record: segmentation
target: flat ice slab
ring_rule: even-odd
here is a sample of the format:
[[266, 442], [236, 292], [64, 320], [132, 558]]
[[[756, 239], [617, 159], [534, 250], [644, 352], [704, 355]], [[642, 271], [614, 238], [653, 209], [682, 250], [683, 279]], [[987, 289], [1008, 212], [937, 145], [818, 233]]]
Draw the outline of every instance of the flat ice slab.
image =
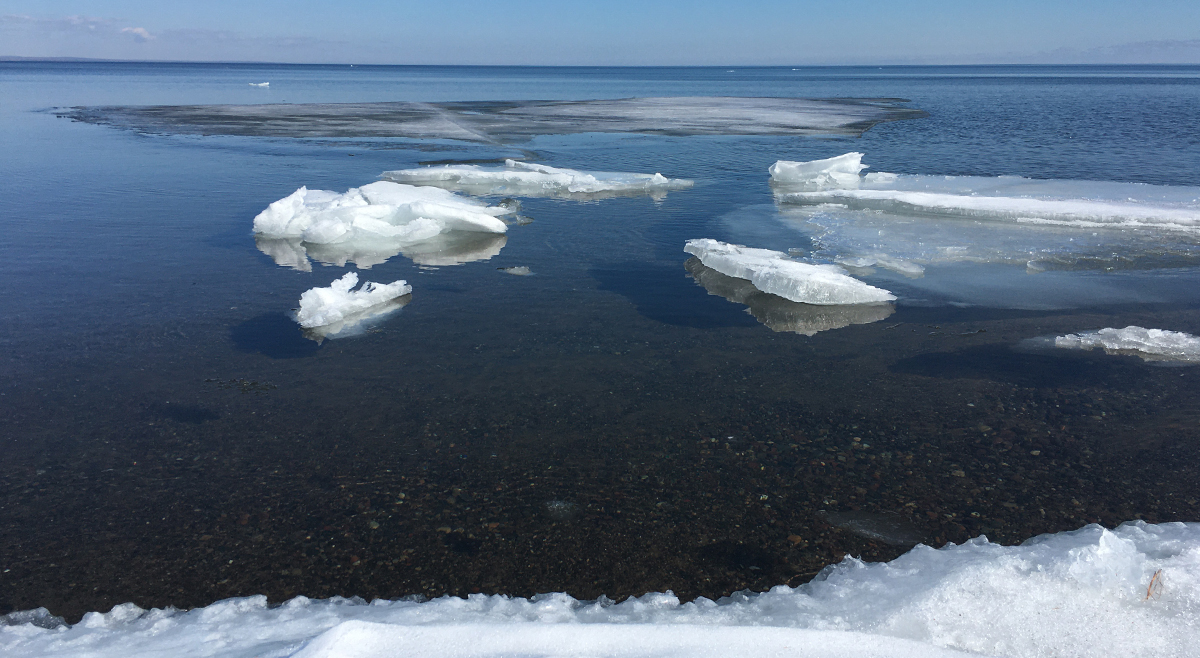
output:
[[706, 266], [698, 258], [692, 257], [685, 262], [684, 267], [691, 277], [710, 294], [722, 297], [729, 301], [747, 306], [746, 312], [773, 331], [796, 333], [811, 336], [822, 331], [844, 328], [851, 325], [872, 323], [888, 318], [894, 311], [894, 305], [890, 303], [840, 305], [819, 305], [800, 303], [761, 291], [748, 280], [728, 276]]
[[502, 167], [486, 167], [475, 165], [444, 165], [383, 172], [382, 178], [399, 183], [434, 186], [475, 195], [500, 195], [534, 197], [592, 198], [611, 196], [646, 194], [660, 196], [669, 191], [690, 188], [693, 181], [681, 179], [669, 179], [657, 173], [588, 172], [537, 164], [520, 162], [508, 159]]
[[302, 293], [294, 319], [304, 328], [314, 332], [318, 338], [332, 337], [348, 332], [362, 323], [397, 309], [405, 303], [396, 302], [413, 292], [411, 286], [402, 280], [385, 285], [367, 281], [357, 290], [352, 289], [358, 282], [358, 274], [349, 272], [328, 287], [315, 287]]
[[[315, 253], [320, 261], [341, 265], [351, 261], [370, 266], [422, 243], [447, 240], [448, 234], [476, 233], [498, 235], [506, 233], [506, 223], [497, 217], [514, 212], [509, 206], [493, 206], [434, 187], [422, 187], [381, 181], [340, 193], [302, 188], [271, 205], [255, 217], [253, 226], [259, 248], [280, 264], [302, 270], [311, 270], [308, 258]], [[488, 240], [494, 246], [496, 239]]]
[[224, 600], [196, 610], [144, 610], [127, 602], [106, 613], [90, 613], [72, 627], [45, 628], [27, 622], [34, 618], [54, 627], [47, 615], [26, 614], [16, 625], [0, 625], [0, 654], [7, 658], [268, 657], [327, 658], [379, 658], [403, 655], [455, 658], [470, 656], [648, 656], [947, 656], [955, 652], [1033, 658], [1078, 657], [1185, 658], [1200, 645], [1200, 523], [1131, 523], [1109, 530], [1093, 524], [1076, 531], [1037, 536], [1016, 547], [993, 544], [983, 537], [935, 550], [921, 544], [889, 563], [867, 563], [848, 557], [800, 587], [778, 586], [767, 592], [683, 603], [670, 592], [644, 595], [616, 603], [606, 598], [582, 602], [564, 594], [539, 595], [530, 599], [480, 594], [421, 602], [349, 599], [310, 600], [301, 596], [275, 607], [263, 596]]
[[817, 265], [796, 261], [781, 252], [764, 249], [758, 249], [725, 243], [710, 239], [694, 239], [687, 242], [683, 250], [695, 256], [706, 266], [727, 276], [748, 280], [759, 290], [796, 302], [818, 305], [838, 305], [871, 304], [894, 301], [896, 297], [887, 291], [871, 286], [848, 275], [842, 268], [835, 265]]
[[677, 135], [859, 135], [876, 123], [925, 116], [923, 112], [892, 99], [820, 99], [739, 97], [659, 97], [568, 101], [498, 101], [433, 103], [411, 102], [326, 104], [280, 104], [72, 107], [67, 115], [76, 120], [156, 133], [210, 134], [298, 137], [402, 137], [424, 139], [452, 139], [491, 143], [525, 141], [539, 135], [589, 133], [643, 133]]
[[778, 161], [769, 168], [771, 183], [781, 189], [794, 191], [819, 190], [844, 187], [849, 188], [857, 188], [861, 182], [860, 172], [868, 166], [861, 163], [863, 153], [851, 152], [843, 155], [825, 159], [804, 162], [788, 161]]
[[1124, 328], [1109, 328], [1055, 337], [1054, 342], [1055, 347], [1080, 350], [1103, 349], [1106, 353], [1135, 355], [1147, 361], [1186, 362], [1191, 363], [1200, 362], [1200, 337], [1185, 333], [1152, 328], [1148, 329], [1136, 326], [1128, 326]]

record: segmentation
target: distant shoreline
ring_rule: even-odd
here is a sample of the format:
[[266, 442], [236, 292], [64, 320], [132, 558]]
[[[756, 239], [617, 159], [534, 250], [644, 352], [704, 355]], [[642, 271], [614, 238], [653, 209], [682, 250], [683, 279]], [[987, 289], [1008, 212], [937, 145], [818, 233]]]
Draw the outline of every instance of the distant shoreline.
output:
[[151, 64], [226, 65], [285, 66], [326, 66], [435, 68], [440, 67], [484, 68], [602, 68], [625, 69], [650, 68], [731, 68], [738, 69], [781, 68], [858, 68], [869, 67], [892, 68], [969, 68], [992, 67], [1054, 68], [1137, 67], [1165, 67], [1192, 68], [1200, 66], [1200, 62], [1188, 63], [1171, 62], [1163, 63], [996, 63], [950, 64], [893, 63], [887, 64], [870, 63], [862, 64], [737, 64], [715, 65], [587, 65], [573, 64], [569, 65], [549, 64], [544, 65], [522, 64], [392, 64], [336, 62], [325, 62], [319, 63], [235, 60], [148, 60], [75, 57], [44, 57], [0, 56], [0, 63], [96, 63]]

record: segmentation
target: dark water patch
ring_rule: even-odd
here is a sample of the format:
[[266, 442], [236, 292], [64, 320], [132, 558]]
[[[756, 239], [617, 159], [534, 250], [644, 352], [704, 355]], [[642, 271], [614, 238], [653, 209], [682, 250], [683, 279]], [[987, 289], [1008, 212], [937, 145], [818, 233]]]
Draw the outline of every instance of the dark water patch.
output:
[[599, 289], [617, 293], [627, 298], [641, 316], [670, 325], [698, 328], [739, 327], [757, 326], [757, 321], [737, 307], [726, 303], [723, 299], [709, 295], [704, 289], [696, 286], [683, 269], [675, 265], [639, 262], [625, 262], [595, 267], [590, 272], [600, 283]]
[[313, 356], [321, 345], [306, 338], [293, 320], [284, 314], [263, 314], [230, 328], [230, 337], [237, 350], [244, 352], [260, 353], [275, 359], [289, 359]]
[[1007, 345], [992, 344], [945, 352], [931, 352], [899, 360], [889, 368], [890, 372], [946, 379], [977, 379], [1008, 383], [1026, 387], [1047, 388], [1066, 386], [1093, 386], [1128, 387], [1136, 385], [1144, 368], [1136, 357], [1116, 357], [1083, 353], [1056, 355], [1017, 352]]
[[702, 560], [720, 568], [732, 571], [759, 571], [774, 572], [780, 565], [780, 559], [775, 553], [758, 546], [727, 540], [723, 540], [700, 547], [698, 553]]
[[177, 403], [163, 402], [165, 403], [155, 403], [148, 406], [147, 411], [150, 415], [160, 418], [167, 419], [180, 423], [196, 425], [217, 419], [221, 416], [211, 409], [202, 406]]

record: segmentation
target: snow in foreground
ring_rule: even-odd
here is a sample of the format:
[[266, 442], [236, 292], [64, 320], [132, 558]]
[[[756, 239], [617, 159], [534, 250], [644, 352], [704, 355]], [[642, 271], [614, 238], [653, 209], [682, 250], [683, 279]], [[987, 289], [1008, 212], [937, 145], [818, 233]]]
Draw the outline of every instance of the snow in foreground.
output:
[[317, 657], [450, 656], [773, 656], [941, 656], [963, 651], [1009, 656], [1116, 656], [1166, 658], [1188, 656], [1200, 642], [1200, 524], [1133, 522], [1111, 531], [1097, 526], [1036, 537], [1019, 546], [999, 546], [981, 538], [937, 549], [921, 545], [889, 563], [865, 563], [849, 557], [800, 587], [681, 604], [673, 594], [650, 594], [615, 604], [605, 599], [585, 603], [560, 593], [524, 599], [495, 596], [445, 597], [427, 602], [293, 599], [280, 607], [269, 607], [264, 596], [232, 599], [191, 611], [143, 610], [127, 603], [107, 613], [90, 613], [74, 626], [48, 629], [29, 624], [0, 627], [0, 653], [8, 658], [67, 656], [82, 658], [133, 658], [139, 656]]
[[1070, 349], [1088, 350], [1100, 348], [1109, 353], [1135, 355], [1147, 361], [1184, 362], [1200, 362], [1200, 337], [1185, 333], [1158, 329], [1148, 329], [1136, 326], [1129, 326], [1121, 329], [1109, 328], [1055, 337], [1054, 342], [1055, 347]]
[[455, 165], [435, 166], [384, 172], [381, 176], [386, 180], [415, 185], [428, 185], [475, 195], [502, 195], [538, 197], [593, 198], [607, 196], [639, 194], [664, 195], [667, 191], [690, 188], [694, 183], [689, 180], [667, 178], [658, 173], [587, 172], [509, 160], [501, 167], [485, 167], [474, 165]]
[[340, 193], [302, 188], [287, 197], [273, 203], [255, 218], [253, 226], [258, 246], [279, 264], [307, 271], [311, 269], [308, 259], [313, 254], [324, 262], [343, 264], [352, 260], [370, 266], [417, 245], [442, 241], [464, 234], [504, 235], [508, 227], [499, 217], [514, 212], [510, 206], [492, 206], [433, 187], [421, 187], [381, 181]]
[[727, 276], [748, 280], [759, 290], [796, 302], [819, 305], [869, 304], [894, 301], [895, 297], [887, 291], [866, 284], [848, 275], [842, 268], [835, 265], [817, 265], [795, 261], [782, 252], [734, 245], [710, 239], [696, 239], [687, 241], [684, 251], [695, 256], [706, 266]]
[[1031, 273], [1051, 269], [1122, 269], [1200, 263], [1200, 187], [1167, 186], [1080, 180], [1036, 180], [1017, 177], [938, 176], [880, 173], [861, 175], [863, 154], [854, 152], [832, 158], [808, 162], [779, 161], [770, 167], [771, 180], [786, 223], [815, 240], [822, 257], [851, 266], [877, 266], [918, 277], [927, 265], [958, 262], [1027, 264]]
[[367, 281], [357, 290], [352, 290], [358, 282], [358, 275], [350, 271], [327, 287], [314, 287], [302, 293], [294, 319], [317, 338], [331, 338], [351, 334], [355, 328], [367, 321], [377, 319], [403, 306], [407, 302], [401, 300], [413, 291], [404, 279], [385, 285]]

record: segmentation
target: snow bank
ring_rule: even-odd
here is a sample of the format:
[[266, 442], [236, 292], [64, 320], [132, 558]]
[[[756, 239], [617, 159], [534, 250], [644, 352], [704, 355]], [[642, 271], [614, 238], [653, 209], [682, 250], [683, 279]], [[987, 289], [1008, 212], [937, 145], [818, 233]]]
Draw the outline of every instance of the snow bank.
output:
[[1026, 264], [1030, 272], [1064, 269], [1122, 270], [1200, 264], [1200, 187], [1165, 186], [1077, 180], [1036, 180], [1010, 176], [990, 177], [902, 175], [887, 173], [858, 174], [863, 167], [860, 152], [809, 162], [778, 162], [769, 169], [784, 222], [809, 236], [817, 244], [822, 258], [847, 265], [874, 264], [911, 277], [920, 276], [928, 265], [961, 262]]
[[397, 301], [412, 292], [412, 288], [403, 280], [384, 285], [366, 281], [358, 290], [352, 290], [358, 282], [357, 273], [349, 272], [328, 287], [314, 287], [302, 293], [294, 319], [304, 328], [314, 332], [320, 338], [331, 337], [348, 331], [366, 321], [390, 312], [404, 305], [407, 301]]
[[949, 651], [1028, 657], [1103, 656], [1183, 658], [1200, 646], [1200, 524], [1134, 522], [1110, 531], [1094, 524], [1076, 531], [1038, 536], [1019, 546], [999, 546], [981, 538], [939, 549], [919, 546], [889, 563], [867, 563], [851, 558], [826, 569], [812, 582], [797, 588], [778, 586], [768, 592], [681, 603], [673, 594], [649, 594], [617, 604], [605, 599], [585, 603], [559, 593], [526, 599], [495, 596], [445, 597], [428, 602], [295, 599], [273, 608], [263, 596], [226, 600], [193, 611], [145, 610], [124, 603], [108, 613], [91, 613], [75, 626], [48, 629], [29, 624], [0, 627], [0, 653], [9, 658], [68, 655], [74, 658], [199, 657], [487, 656], [500, 655], [568, 656], [789, 655], [804, 656], [949, 655]]
[[825, 159], [804, 162], [786, 161], [778, 161], [769, 168], [771, 183], [781, 188], [793, 190], [800, 189], [857, 188], [861, 180], [859, 173], [868, 166], [861, 163], [862, 153], [852, 152], [843, 155]]
[[400, 183], [435, 186], [476, 195], [502, 195], [540, 197], [592, 198], [603, 196], [642, 194], [662, 195], [671, 190], [684, 189], [693, 186], [692, 180], [670, 179], [658, 174], [607, 172], [587, 172], [508, 160], [501, 168], [472, 165], [450, 165], [390, 171], [381, 174], [384, 179]]
[[770, 250], [749, 248], [708, 239], [696, 239], [687, 241], [684, 251], [695, 256], [706, 266], [728, 276], [748, 280], [759, 290], [796, 302], [819, 305], [871, 304], [896, 300], [894, 296], [887, 291], [869, 285], [847, 275], [843, 269], [834, 265], [815, 265], [792, 260], [784, 253]]
[[1136, 355], [1147, 361], [1200, 362], [1200, 337], [1185, 333], [1156, 329], [1148, 329], [1136, 326], [1129, 326], [1122, 329], [1110, 328], [1056, 337], [1054, 341], [1055, 347], [1061, 348], [1087, 350], [1099, 348], [1109, 353]]
[[837, 329], [856, 324], [867, 324], [886, 319], [894, 312], [894, 306], [889, 303], [845, 305], [817, 305], [794, 302], [759, 290], [748, 280], [728, 276], [706, 266], [696, 257], [687, 260], [684, 265], [690, 276], [710, 294], [722, 297], [732, 302], [747, 305], [746, 311], [767, 327], [776, 332], [789, 332], [811, 336], [822, 331]]
[[434, 240], [448, 233], [505, 234], [507, 225], [497, 217], [514, 212], [507, 206], [491, 206], [437, 188], [413, 186], [381, 181], [340, 193], [302, 188], [285, 198], [274, 202], [254, 219], [254, 231], [260, 248], [280, 264], [300, 269], [309, 269], [308, 256], [316, 248], [324, 253], [322, 261], [343, 263], [358, 260], [370, 265], [379, 263], [413, 245]]

